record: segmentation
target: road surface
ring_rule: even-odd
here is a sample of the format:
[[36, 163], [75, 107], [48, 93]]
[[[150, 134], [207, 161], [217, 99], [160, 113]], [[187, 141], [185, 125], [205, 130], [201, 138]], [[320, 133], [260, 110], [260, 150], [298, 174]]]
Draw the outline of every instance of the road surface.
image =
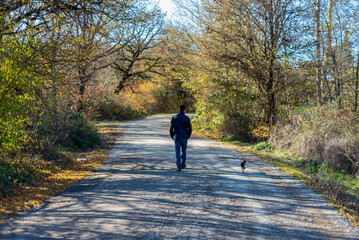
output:
[[[222, 144], [196, 137], [191, 138], [189, 143], [187, 168], [180, 172], [176, 172], [173, 141], [169, 137], [170, 115], [162, 115], [131, 122], [121, 126], [123, 133], [105, 161], [96, 172], [35, 209], [11, 219], [0, 226], [0, 239], [187, 239], [359, 239], [358, 228], [353, 227], [307, 187], [270, 165], [252, 156], [221, 145]], [[248, 166], [245, 173], [241, 173], [240, 162], [243, 158], [248, 161]]]

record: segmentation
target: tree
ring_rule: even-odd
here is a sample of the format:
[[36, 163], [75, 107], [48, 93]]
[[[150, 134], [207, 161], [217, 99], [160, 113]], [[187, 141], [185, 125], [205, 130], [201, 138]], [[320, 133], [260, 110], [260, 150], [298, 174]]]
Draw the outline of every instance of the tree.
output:
[[39, 1], [35, 0], [4, 0], [0, 2], [0, 36], [7, 35], [14, 35], [20, 32], [23, 32], [30, 28], [35, 28], [43, 26], [48, 20], [48, 16], [55, 15], [60, 18], [72, 12], [87, 12], [87, 6], [101, 6], [104, 1], [86, 0], [77, 1], [75, 0], [64, 1], [54, 0]]
[[127, 26], [137, 21], [138, 16], [137, 7], [137, 1], [131, 0], [126, 0], [116, 1], [106, 0], [100, 5], [94, 5], [83, 2], [83, 8], [89, 9], [85, 12], [76, 12], [69, 18], [75, 20], [68, 23], [67, 29], [69, 30], [69, 40], [64, 47], [68, 50], [67, 62], [71, 63], [72, 70], [71, 74], [76, 80], [76, 84], [78, 88], [79, 99], [78, 110], [83, 110], [83, 99], [86, 87], [88, 83], [97, 71], [110, 66], [110, 56], [127, 45], [130, 39], [125, 38]]
[[123, 47], [113, 54], [113, 60], [111, 64], [112, 67], [115, 71], [118, 83], [114, 93], [118, 94], [126, 87], [130, 87], [140, 81], [146, 80], [150, 80], [153, 74], [161, 74], [159, 70], [162, 65], [160, 56], [156, 56], [155, 49], [160, 46], [160, 42], [158, 38], [162, 30], [163, 21], [163, 17], [157, 9], [151, 11], [144, 16], [142, 21], [134, 23], [132, 32], [127, 34], [130, 39], [126, 46]]
[[[97, 72], [108, 67], [112, 64], [111, 60], [114, 54], [120, 51], [137, 37], [133, 31], [141, 26], [144, 30], [148, 24], [152, 26], [150, 28], [154, 29], [154, 25], [160, 22], [152, 23], [150, 22], [157, 17], [160, 19], [160, 13], [155, 7], [151, 11], [147, 6], [147, 1], [125, 0], [108, 0], [102, 1], [85, 0], [71, 2], [65, 5], [61, 5], [49, 11], [42, 13], [40, 18], [42, 24], [37, 24], [38, 35], [43, 39], [44, 43], [39, 51], [43, 59], [43, 65], [40, 72], [48, 76], [61, 76], [61, 81], [68, 86], [68, 91], [71, 92], [77, 102], [77, 109], [80, 111], [84, 110], [84, 99], [86, 88], [91, 80], [95, 77]], [[56, 95], [57, 80], [53, 77], [51, 77], [53, 95]], [[77, 87], [76, 94], [72, 89]], [[68, 12], [65, 6], [69, 8]]]
[[[274, 124], [276, 120], [276, 94], [285, 86], [283, 73], [284, 64], [284, 60], [292, 55], [299, 43], [300, 27], [302, 31], [305, 27], [300, 21], [300, 15], [304, 10], [304, 6], [292, 0], [262, 1], [263, 0], [251, 1], [241, 0], [237, 1], [231, 0], [221, 1], [203, 1], [203, 7], [204, 11], [198, 18], [206, 35], [204, 44], [210, 57], [235, 68], [248, 79], [256, 84], [260, 95], [259, 98], [265, 107], [266, 117], [266, 121], [268, 125]], [[210, 46], [216, 44], [215, 48]]]
[[322, 68], [321, 59], [321, 23], [320, 16], [321, 4], [321, 0], [316, 0], [315, 12], [315, 16], [316, 34], [316, 41], [315, 39], [316, 45], [316, 62], [317, 66], [316, 67], [316, 73], [317, 93], [317, 103], [319, 107], [322, 103], [322, 76], [321, 72]]

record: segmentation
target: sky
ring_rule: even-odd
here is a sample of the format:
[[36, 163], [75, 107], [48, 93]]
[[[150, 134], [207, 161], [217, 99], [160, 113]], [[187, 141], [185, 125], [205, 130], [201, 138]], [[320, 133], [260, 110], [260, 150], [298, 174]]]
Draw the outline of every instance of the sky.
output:
[[170, 0], [160, 0], [159, 3], [162, 10], [167, 13], [167, 17], [172, 18], [170, 17], [174, 14], [175, 8], [175, 4]]

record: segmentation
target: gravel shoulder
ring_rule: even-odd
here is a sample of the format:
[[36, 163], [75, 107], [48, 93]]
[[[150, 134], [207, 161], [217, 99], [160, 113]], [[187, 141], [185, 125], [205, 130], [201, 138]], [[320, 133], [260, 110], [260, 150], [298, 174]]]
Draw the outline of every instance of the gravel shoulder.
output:
[[[359, 229], [354, 227], [307, 187], [271, 165], [260, 160], [253, 156], [215, 142], [194, 136], [189, 142], [187, 169], [175, 173], [174, 146], [173, 142], [169, 137], [169, 129], [170, 115], [161, 115], [127, 123], [121, 126], [123, 133], [107, 158], [97, 171], [74, 185], [64, 192], [31, 211], [12, 218], [0, 226], [0, 239], [304, 239], [359, 239]], [[240, 163], [243, 159], [247, 160], [248, 166], [245, 172], [241, 172]]]

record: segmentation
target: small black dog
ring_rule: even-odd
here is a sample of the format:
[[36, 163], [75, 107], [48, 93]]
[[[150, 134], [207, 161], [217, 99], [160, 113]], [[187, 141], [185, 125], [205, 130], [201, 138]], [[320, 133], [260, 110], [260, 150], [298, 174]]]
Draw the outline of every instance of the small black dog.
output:
[[246, 160], [243, 160], [241, 163], [242, 173], [243, 173], [245, 168]]

